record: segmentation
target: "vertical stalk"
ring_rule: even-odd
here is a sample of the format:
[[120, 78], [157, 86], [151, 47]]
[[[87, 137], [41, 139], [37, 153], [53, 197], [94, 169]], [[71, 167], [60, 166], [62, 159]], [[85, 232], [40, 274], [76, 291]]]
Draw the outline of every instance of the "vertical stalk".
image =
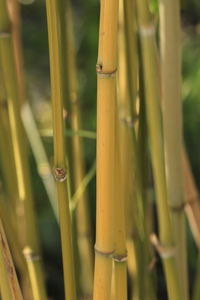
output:
[[137, 8], [140, 38], [143, 62], [143, 66], [145, 86], [145, 92], [147, 119], [148, 128], [150, 137], [150, 141], [152, 161], [157, 200], [159, 227], [160, 241], [154, 236], [152, 236], [152, 241], [156, 247], [162, 259], [165, 273], [169, 300], [181, 300], [182, 296], [180, 282], [177, 277], [178, 273], [175, 257], [175, 252], [172, 228], [169, 213], [167, 194], [165, 172], [164, 157], [163, 140], [162, 135], [160, 101], [159, 82], [157, 68], [157, 62], [155, 38], [155, 29], [152, 17], [150, 14], [147, 0], [143, 1], [137, 0]]
[[185, 219], [183, 205], [184, 201], [183, 188], [181, 152], [182, 146], [182, 116], [181, 93], [181, 43], [180, 16], [180, 7], [179, 0], [161, 0], [160, 5], [160, 47], [161, 55], [160, 59], [161, 67], [161, 88], [163, 115], [164, 145], [165, 156], [166, 178], [168, 198], [171, 216], [175, 243], [177, 248], [176, 255], [176, 261], [179, 273], [179, 279], [183, 288], [182, 299], [188, 300], [187, 256]]
[[114, 209], [114, 173], [115, 121], [116, 91], [117, 50], [117, 34], [118, 12], [118, 0], [110, 0], [112, 1], [101, 0], [100, 19], [99, 42], [98, 59], [96, 68], [97, 72], [97, 159], [97, 205], [96, 224], [95, 267], [94, 290], [94, 300], [111, 300], [112, 258], [114, 251], [113, 211]]
[[63, 56], [62, 42], [60, 38], [63, 29], [61, 25], [63, 20], [61, 19], [63, 15], [62, 10], [66, 8], [62, 1], [47, 0], [46, 2], [49, 40], [50, 60], [51, 81], [53, 120], [54, 144], [54, 175], [56, 182], [60, 220], [61, 238], [63, 260], [65, 292], [65, 299], [76, 300], [76, 294], [74, 268], [72, 244], [71, 223], [69, 208], [69, 200], [67, 182], [67, 169], [65, 148], [64, 129], [63, 110], [64, 96], [64, 85], [62, 60]]
[[[10, 29], [11, 25], [9, 19], [7, 8], [5, 0], [0, 2], [0, 50], [4, 80], [5, 84], [8, 102], [8, 109], [11, 131], [12, 147], [14, 151], [15, 168], [17, 173], [17, 181], [19, 197], [22, 209], [24, 209], [24, 216], [23, 220], [25, 223], [25, 234], [24, 243], [33, 248], [37, 254], [39, 251], [38, 233], [36, 226], [36, 222], [32, 195], [30, 174], [26, 149], [24, 145], [25, 137], [20, 116], [20, 110], [18, 105], [19, 101], [19, 92], [18, 88], [14, 52]], [[41, 286], [44, 285], [44, 281], [40, 281]], [[39, 268], [42, 268], [41, 264]]]
[[23, 251], [27, 264], [30, 278], [33, 295], [33, 298], [34, 300], [38, 300], [47, 299], [46, 294], [46, 292], [44, 287], [41, 283], [43, 279], [43, 275], [41, 271], [40, 263], [40, 259], [37, 254], [34, 253], [30, 247], [26, 247]]
[[114, 205], [115, 213], [115, 217], [114, 215], [115, 221], [114, 225], [115, 235], [115, 242], [114, 265], [114, 274], [115, 282], [114, 286], [115, 290], [115, 298], [113, 299], [119, 300], [124, 299], [122, 300], [127, 300], [127, 261], [126, 263], [127, 258], [126, 241], [125, 218], [125, 198], [123, 194], [122, 177], [122, 169], [120, 153], [119, 136], [118, 112], [116, 108], [116, 132], [115, 155], [115, 176], [114, 180], [115, 184], [115, 207]]
[[19, 0], [7, 0], [8, 4], [8, 8], [12, 27], [12, 35], [13, 47], [14, 51], [16, 68], [18, 85], [19, 94], [20, 102], [21, 106], [25, 101], [25, 81], [23, 69], [23, 55], [21, 39], [21, 32], [20, 11], [20, 5], [18, 1]]
[[186, 213], [193, 235], [195, 241], [198, 249], [200, 249], [200, 210], [199, 199], [199, 195], [193, 176], [191, 168], [188, 157], [186, 151], [183, 146], [182, 153], [183, 170], [184, 180], [184, 187], [185, 209]]
[[[78, 204], [75, 212], [76, 226], [76, 232], [80, 258], [81, 286], [81, 293], [85, 296], [92, 298], [93, 274], [93, 249], [91, 237], [91, 227], [89, 213], [87, 189], [86, 188], [78, 200]], [[79, 105], [80, 103], [77, 90], [77, 79], [76, 66], [75, 51], [74, 47], [72, 13], [70, 0], [66, 0], [66, 14], [65, 18], [66, 22], [66, 38], [67, 70], [68, 82], [67, 80], [69, 97], [67, 105], [69, 108], [69, 115], [71, 128], [73, 132], [79, 131], [81, 128], [81, 113]], [[75, 134], [71, 139], [72, 170], [73, 184], [73, 192], [76, 192], [81, 185], [85, 175], [85, 171], [84, 156], [81, 137]]]
[[52, 175], [51, 169], [46, 152], [45, 151], [37, 126], [35, 122], [33, 114], [30, 107], [28, 103], [24, 103], [21, 111], [21, 115], [24, 127], [34, 156], [36, 161], [37, 167], [38, 172], [40, 176], [45, 188], [51, 205], [57, 222], [59, 218], [58, 214], [57, 197], [55, 184], [54, 179]]
[[6, 237], [2, 223], [1, 219], [0, 222], [0, 266], [1, 264], [0, 273], [0, 284], [2, 300], [23, 300], [23, 299], [18, 281], [16, 273], [12, 259], [8, 245]]

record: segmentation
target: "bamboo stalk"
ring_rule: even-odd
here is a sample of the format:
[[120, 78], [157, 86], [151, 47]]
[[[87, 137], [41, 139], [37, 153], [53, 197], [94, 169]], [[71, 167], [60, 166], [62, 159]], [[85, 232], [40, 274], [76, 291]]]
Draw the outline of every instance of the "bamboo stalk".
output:
[[34, 300], [38, 300], [47, 299], [46, 295], [46, 291], [44, 287], [45, 286], [41, 286], [41, 282], [43, 281], [43, 276], [40, 264], [40, 257], [34, 253], [32, 249], [30, 247], [26, 247], [25, 249], [24, 247], [23, 253], [27, 263], [32, 289], [33, 294], [33, 298]]
[[194, 239], [199, 250], [200, 250], [200, 211], [199, 198], [199, 194], [197, 189], [195, 183], [192, 173], [191, 167], [187, 155], [186, 151], [183, 146], [182, 151], [183, 172], [184, 178], [184, 195], [185, 201], [184, 205], [188, 220], [189, 220], [190, 225], [193, 235]]
[[182, 165], [181, 156], [182, 142], [182, 116], [181, 93], [181, 51], [180, 38], [181, 34], [180, 25], [180, 7], [179, 0], [173, 1], [175, 0], [162, 0], [160, 3], [160, 47], [161, 55], [160, 59], [161, 67], [161, 88], [163, 115], [164, 146], [165, 156], [166, 178], [167, 190], [173, 229], [175, 243], [177, 248], [176, 255], [176, 260], [179, 273], [179, 279], [183, 288], [182, 299], [188, 299], [188, 287], [187, 264], [186, 230], [183, 205], [184, 201], [183, 190]]
[[118, 112], [116, 109], [116, 132], [115, 155], [115, 196], [115, 207], [114, 205], [115, 213], [115, 217], [114, 215], [115, 221], [114, 225], [115, 231], [115, 245], [114, 262], [115, 294], [115, 300], [122, 300], [120, 299], [126, 300], [127, 298], [127, 255], [126, 242], [125, 219], [125, 200], [126, 200], [123, 196], [122, 175], [122, 169], [120, 152], [119, 135]]
[[[80, 259], [80, 266], [81, 289], [82, 297], [92, 298], [93, 276], [93, 249], [91, 235], [91, 224], [90, 224], [88, 196], [86, 188], [79, 197], [75, 213], [77, 239]], [[65, 18], [66, 22], [66, 34], [67, 66], [68, 84], [69, 98], [66, 104], [69, 108], [70, 113], [69, 114], [71, 129], [75, 132], [81, 129], [81, 113], [79, 103], [77, 88], [77, 81], [76, 66], [73, 33], [72, 13], [70, 0], [66, 1], [66, 14]], [[71, 139], [71, 151], [72, 159], [71, 168], [73, 180], [72, 179], [73, 184], [72, 184], [74, 192], [77, 191], [82, 184], [84, 178], [85, 172], [84, 156], [81, 137], [75, 134]]]
[[23, 299], [18, 281], [15, 269], [10, 252], [7, 241], [6, 237], [2, 223], [1, 219], [0, 221], [0, 266], [1, 264], [0, 273], [1, 271], [0, 278], [0, 286], [1, 290], [2, 300], [23, 300]]
[[158, 251], [162, 259], [165, 273], [169, 300], [170, 299], [182, 299], [181, 287], [177, 276], [178, 272], [175, 260], [175, 252], [174, 243], [169, 212], [167, 194], [165, 173], [163, 141], [161, 127], [161, 115], [159, 99], [160, 98], [158, 74], [157, 69], [157, 61], [155, 39], [155, 29], [152, 17], [150, 14], [148, 7], [148, 1], [142, 1], [137, 0], [137, 10], [142, 54], [145, 85], [147, 121], [150, 139], [151, 152], [157, 200], [158, 214], [159, 225], [160, 243], [154, 234], [151, 239]]
[[61, 25], [63, 21], [61, 19], [63, 15], [62, 10], [66, 7], [62, 1], [55, 1], [51, 0], [46, 2], [49, 40], [50, 58], [51, 81], [53, 117], [54, 143], [54, 175], [56, 182], [60, 221], [61, 237], [64, 273], [65, 295], [65, 299], [76, 300], [76, 293], [74, 269], [72, 243], [71, 224], [69, 208], [69, 201], [68, 190], [66, 181], [68, 176], [66, 167], [65, 150], [64, 127], [63, 113], [64, 93], [64, 84], [62, 75], [63, 73], [63, 60], [62, 62], [63, 55], [62, 42], [60, 38], [63, 29]]
[[11, 28], [12, 33], [13, 47], [14, 51], [16, 68], [18, 85], [20, 104], [22, 105], [25, 101], [25, 81], [24, 74], [23, 69], [24, 71], [23, 64], [24, 66], [23, 59], [23, 55], [21, 39], [21, 32], [20, 11], [20, 5], [18, 1], [19, 0], [7, 0], [9, 13], [12, 29]]
[[114, 250], [114, 233], [113, 228], [114, 222], [113, 218], [114, 204], [114, 149], [115, 143], [114, 139], [115, 133], [115, 118], [116, 96], [116, 79], [117, 57], [117, 34], [118, 12], [118, 1], [113, 0], [109, 1], [101, 0], [100, 17], [99, 42], [98, 59], [96, 68], [97, 70], [97, 154], [97, 206], [96, 225], [95, 266], [94, 289], [94, 300], [110, 300], [111, 296], [112, 268], [112, 258]]
[[45, 188], [52, 207], [55, 216], [57, 221], [58, 221], [59, 217], [58, 214], [57, 197], [55, 183], [52, 174], [50, 165], [43, 145], [36, 124], [30, 107], [28, 103], [25, 103], [22, 108], [21, 113], [23, 124], [33, 152], [37, 165], [38, 172], [41, 178]]
[[[18, 106], [19, 100], [19, 96], [17, 76], [15, 70], [15, 60], [12, 39], [11, 40], [10, 23], [7, 8], [5, 0], [0, 2], [0, 49], [3, 73], [8, 101], [8, 109], [11, 131], [12, 147], [14, 151], [15, 168], [17, 173], [17, 181], [19, 197], [22, 209], [24, 209], [24, 214], [25, 230], [26, 230], [24, 239], [26, 244], [31, 246], [37, 254], [39, 251], [38, 235], [36, 227], [36, 222], [31, 188], [30, 171], [29, 173], [28, 159], [26, 151], [26, 147], [24, 147], [24, 139], [25, 141], [24, 133], [20, 116], [20, 111]], [[45, 285], [42, 280], [39, 285]]]

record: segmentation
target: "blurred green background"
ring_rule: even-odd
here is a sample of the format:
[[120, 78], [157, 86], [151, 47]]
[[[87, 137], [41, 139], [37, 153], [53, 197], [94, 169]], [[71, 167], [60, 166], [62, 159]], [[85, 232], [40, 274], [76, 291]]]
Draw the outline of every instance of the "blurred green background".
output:
[[[184, 0], [182, 3], [182, 34], [183, 56], [182, 62], [183, 84], [183, 100], [184, 134], [186, 144], [198, 188], [200, 188], [200, 73], [200, 0]], [[29, 6], [22, 6], [22, 26], [24, 57], [24, 64], [27, 81], [27, 94], [35, 113], [39, 126], [43, 128], [51, 127], [50, 89], [49, 74], [48, 40], [47, 33], [46, 14], [44, 0], [36, 0], [35, 3]], [[96, 77], [95, 68], [97, 55], [98, 37], [99, 7], [99, 2], [92, 0], [72, 0], [73, 10], [74, 26], [78, 73], [80, 102], [83, 122], [83, 129], [95, 131], [96, 127]], [[38, 175], [35, 163], [33, 157], [31, 156], [33, 183], [36, 202], [36, 206], [40, 229], [45, 265], [49, 296], [54, 299], [64, 299], [63, 292], [62, 270], [60, 244], [58, 227], [52, 213], [45, 191]], [[195, 274], [197, 251], [190, 232], [188, 228], [188, 251], [190, 270], [190, 281], [192, 282]], [[95, 158], [95, 140], [84, 139], [86, 165], [88, 170], [92, 164]], [[93, 225], [93, 231], [95, 231], [95, 177], [89, 185], [89, 190], [91, 214]], [[158, 293], [165, 300], [165, 291], [160, 268], [158, 268], [158, 279], [160, 287]], [[52, 138], [44, 138], [44, 144], [48, 152], [52, 162]]]

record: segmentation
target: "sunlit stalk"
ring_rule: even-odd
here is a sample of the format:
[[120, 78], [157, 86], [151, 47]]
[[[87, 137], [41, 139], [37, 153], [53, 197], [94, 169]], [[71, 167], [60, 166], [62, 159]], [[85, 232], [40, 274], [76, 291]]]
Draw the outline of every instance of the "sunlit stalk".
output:
[[67, 168], [65, 148], [64, 130], [63, 107], [65, 94], [64, 96], [65, 87], [64, 89], [63, 64], [62, 60], [63, 56], [62, 42], [60, 39], [60, 31], [64, 30], [61, 25], [63, 21], [62, 19], [63, 15], [62, 10], [66, 8], [62, 1], [47, 0], [46, 3], [47, 13], [48, 29], [50, 60], [51, 82], [51, 91], [53, 118], [54, 148], [54, 176], [56, 181], [56, 185], [58, 198], [59, 214], [60, 222], [61, 238], [63, 261], [65, 292], [65, 299], [76, 300], [76, 293], [74, 269], [74, 264], [72, 244], [71, 221], [69, 207], [69, 198], [67, 182], [68, 173]]
[[97, 192], [96, 237], [95, 271], [93, 300], [111, 300], [112, 269], [114, 246], [113, 216], [114, 210], [114, 170], [115, 124], [116, 90], [117, 47], [117, 34], [118, 12], [118, 1], [114, 0], [109, 1], [101, 0], [100, 19], [99, 42], [99, 46], [97, 66], [97, 116]]
[[174, 245], [173, 235], [169, 213], [167, 194], [165, 172], [163, 144], [160, 102], [159, 82], [157, 68], [157, 62], [155, 38], [155, 28], [153, 23], [153, 19], [148, 8], [148, 1], [144, 1], [136, 0], [137, 8], [140, 38], [143, 63], [144, 76], [147, 119], [148, 128], [150, 139], [151, 152], [154, 178], [157, 199], [158, 215], [159, 225], [160, 243], [155, 236], [152, 236], [152, 241], [156, 247], [162, 259], [166, 278], [168, 295], [169, 299], [177, 300], [181, 300], [182, 296], [180, 282], [178, 278], [178, 272], [175, 257], [176, 252]]

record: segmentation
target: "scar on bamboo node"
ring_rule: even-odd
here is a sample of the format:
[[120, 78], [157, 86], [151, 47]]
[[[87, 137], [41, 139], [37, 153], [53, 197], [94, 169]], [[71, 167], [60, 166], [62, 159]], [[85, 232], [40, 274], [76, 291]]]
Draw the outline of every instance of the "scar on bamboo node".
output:
[[55, 180], [59, 182], [61, 182], [65, 181], [67, 177], [67, 173], [66, 169], [65, 169], [61, 167], [62, 168], [58, 167], [55, 167], [53, 171]]
[[96, 64], [96, 71], [97, 73], [101, 73], [103, 68], [102, 64]]

